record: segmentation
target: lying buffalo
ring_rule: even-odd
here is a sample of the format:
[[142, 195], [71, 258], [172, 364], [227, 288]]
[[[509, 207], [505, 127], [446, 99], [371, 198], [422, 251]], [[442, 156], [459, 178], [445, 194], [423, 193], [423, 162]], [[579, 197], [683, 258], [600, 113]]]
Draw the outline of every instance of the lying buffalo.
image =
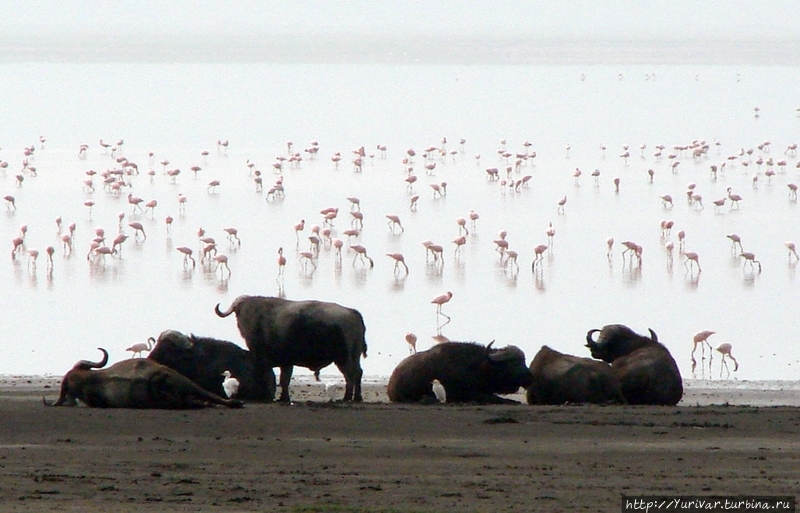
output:
[[606, 363], [588, 358], [584, 358], [563, 354], [544, 345], [529, 365], [533, 383], [527, 388], [526, 397], [528, 404], [594, 403], [599, 404], [614, 402], [626, 402], [621, 392], [619, 383], [610, 366]]
[[116, 408], [143, 408], [176, 409], [202, 408], [214, 405], [222, 405], [233, 408], [243, 407], [241, 401], [225, 399], [209, 392], [182, 375], [167, 367], [146, 359], [129, 359], [102, 370], [91, 370], [103, 368], [108, 360], [108, 352], [100, 347], [104, 356], [101, 362], [80, 361], [66, 374], [62, 382], [60, 396], [52, 405], [57, 406], [75, 406], [78, 400], [91, 407]]
[[[682, 380], [676, 363], [666, 347], [658, 342], [656, 333], [651, 328], [649, 337], [639, 335], [626, 326], [617, 324], [603, 326], [602, 330], [593, 329], [587, 332], [586, 341], [593, 357], [610, 363], [613, 372], [619, 381], [623, 395], [629, 404], [675, 405], [680, 401], [683, 394]], [[600, 332], [596, 341], [592, 340], [594, 332]]]
[[457, 342], [445, 342], [425, 351], [419, 352], [404, 359], [393, 371], [388, 384], [388, 396], [392, 402], [417, 402], [425, 398], [436, 399], [431, 385], [434, 379], [438, 379], [445, 389], [448, 402], [473, 402], [492, 403], [515, 402], [498, 397], [494, 394], [511, 394], [531, 384], [531, 375], [526, 365], [523, 351], [514, 345], [498, 349], [473, 343]]
[[288, 388], [294, 365], [311, 369], [317, 376], [322, 368], [334, 362], [344, 376], [346, 383], [344, 401], [362, 401], [361, 386], [362, 370], [360, 364], [361, 356], [367, 357], [367, 345], [365, 339], [365, 326], [361, 314], [356, 310], [333, 303], [317, 301], [294, 301], [272, 297], [250, 296], [238, 296], [226, 312], [221, 312], [218, 303], [215, 308], [216, 315], [224, 317], [236, 312], [238, 328], [254, 358], [259, 381], [268, 383], [271, 375], [274, 381], [273, 367], [280, 367], [281, 402], [288, 402], [290, 398]]
[[168, 330], [161, 333], [148, 358], [172, 369], [187, 377], [207, 390], [223, 397], [225, 396], [222, 385], [223, 379], [222, 374], [227, 370], [240, 382], [236, 397], [243, 400], [265, 401], [274, 398], [276, 387], [274, 373], [266, 387], [259, 386], [256, 376], [254, 360], [250, 352], [231, 342], [185, 334], [174, 330]]

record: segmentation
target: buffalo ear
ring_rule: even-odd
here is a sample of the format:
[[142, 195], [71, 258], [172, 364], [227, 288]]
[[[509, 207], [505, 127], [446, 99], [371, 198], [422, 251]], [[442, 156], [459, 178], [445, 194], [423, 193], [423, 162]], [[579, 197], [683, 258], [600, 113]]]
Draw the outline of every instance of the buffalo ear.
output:
[[648, 328], [653, 342], [658, 342], [658, 338], [656, 334], [652, 329]]

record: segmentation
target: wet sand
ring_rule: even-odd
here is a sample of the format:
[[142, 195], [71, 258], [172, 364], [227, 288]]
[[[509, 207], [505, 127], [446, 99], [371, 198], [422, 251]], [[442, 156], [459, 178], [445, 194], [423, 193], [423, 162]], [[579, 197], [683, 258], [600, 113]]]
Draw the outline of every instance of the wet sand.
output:
[[482, 406], [466, 405], [398, 405], [386, 403], [383, 384], [367, 385], [364, 404], [329, 403], [320, 384], [299, 382], [292, 388], [294, 405], [248, 404], [243, 410], [165, 411], [104, 410], [85, 408], [45, 408], [40, 397], [56, 398], [60, 378], [0, 378], [0, 502], [3, 510], [18, 511], [372, 511], [619, 511], [621, 495], [792, 495], [800, 488], [800, 409], [793, 406], [750, 406], [745, 404], [798, 404], [797, 391], [704, 388], [692, 383], [680, 407], [586, 406], [533, 407], [525, 405]]

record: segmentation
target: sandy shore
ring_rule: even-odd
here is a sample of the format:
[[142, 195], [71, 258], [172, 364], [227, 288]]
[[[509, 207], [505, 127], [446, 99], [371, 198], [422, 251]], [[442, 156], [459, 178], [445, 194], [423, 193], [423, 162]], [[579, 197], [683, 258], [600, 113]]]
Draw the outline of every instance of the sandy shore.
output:
[[249, 404], [243, 410], [167, 411], [100, 410], [87, 408], [45, 408], [40, 397], [56, 398], [60, 377], [0, 377], [0, 504], [3, 511], [342, 511], [351, 512], [472, 511], [619, 511], [622, 494], [705, 495], [792, 495], [800, 488], [800, 409], [792, 406], [753, 407], [778, 404], [798, 405], [797, 384], [773, 382], [758, 389], [743, 383], [688, 383], [685, 401], [679, 407], [583, 406], [538, 407], [524, 406], [393, 405], [385, 402], [385, 388], [380, 382], [366, 385], [365, 404], [328, 404], [320, 384], [298, 381], [292, 389], [294, 405]]

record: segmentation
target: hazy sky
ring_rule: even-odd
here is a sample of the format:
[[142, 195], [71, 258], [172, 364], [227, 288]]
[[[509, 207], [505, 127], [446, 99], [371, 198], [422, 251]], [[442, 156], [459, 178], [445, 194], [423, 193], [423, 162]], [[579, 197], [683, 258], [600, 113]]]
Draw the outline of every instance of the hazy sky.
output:
[[46, 0], [27, 1], [4, 0], [0, 5], [0, 34], [34, 36], [40, 33], [95, 34], [224, 34], [327, 33], [415, 35], [420, 34], [517, 36], [553, 38], [607, 38], [612, 39], [645, 38], [796, 39], [800, 25], [800, 11], [795, 0], [758, 0], [732, 1], [696, 0], [580, 0], [564, 2], [547, 1], [475, 0], [389, 1], [371, 0], [335, 1], [319, 0], [285, 1], [253, 0], [228, 1], [218, 0]]

